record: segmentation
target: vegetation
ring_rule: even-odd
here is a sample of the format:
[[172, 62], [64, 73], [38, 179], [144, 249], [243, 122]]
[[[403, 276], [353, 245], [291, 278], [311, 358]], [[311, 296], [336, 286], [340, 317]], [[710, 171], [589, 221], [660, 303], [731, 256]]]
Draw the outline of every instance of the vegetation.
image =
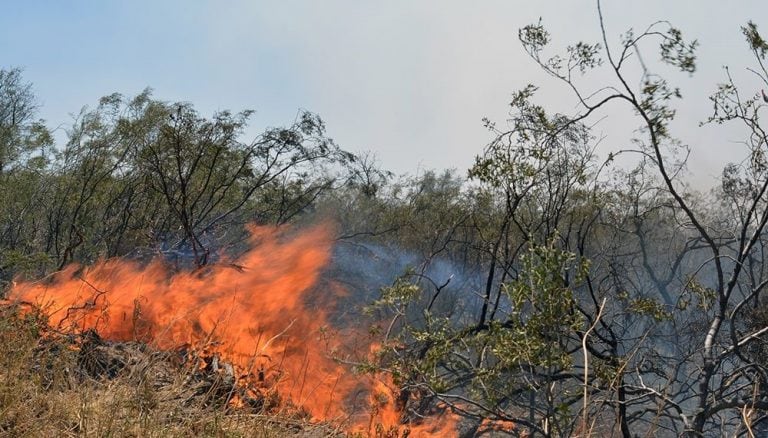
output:
[[[768, 268], [768, 134], [760, 116], [768, 107], [768, 98], [739, 87], [728, 71], [710, 98], [714, 111], [703, 125], [740, 125], [749, 156], [743, 161], [725, 164], [719, 185], [706, 194], [694, 191], [684, 181], [686, 160], [693, 149], [675, 137], [672, 123], [681, 94], [671, 78], [696, 73], [696, 44], [666, 22], [655, 23], [640, 33], [628, 31], [618, 43], [608, 38], [601, 18], [601, 42], [568, 45], [564, 54], [550, 55], [550, 35], [541, 21], [519, 30], [523, 48], [544, 72], [558, 80], [579, 106], [574, 114], [552, 114], [535, 102], [537, 86], [531, 85], [513, 95], [508, 123], [485, 122], [493, 138], [464, 177], [452, 170], [399, 178], [379, 168], [372, 156], [355, 156], [334, 145], [318, 116], [303, 111], [288, 127], [269, 129], [249, 143], [241, 140], [250, 112], [223, 112], [205, 119], [191, 105], [157, 101], [148, 90], [130, 99], [117, 94], [103, 98], [95, 109], [82, 111], [69, 132], [66, 145], [55, 145], [43, 122], [36, 119], [37, 100], [18, 69], [0, 70], [0, 281], [5, 288], [19, 275], [41, 277], [72, 262], [89, 263], [100, 258], [161, 256], [187, 269], [201, 268], [242, 243], [244, 223], [299, 224], [329, 215], [337, 224], [339, 245], [352, 242], [370, 256], [369, 270], [394, 271], [387, 283], [365, 280], [381, 292], [365, 305], [381, 347], [373, 361], [359, 364], [360, 369], [392, 375], [405, 421], [416, 420], [442, 405], [467, 421], [515, 425], [510, 434], [537, 436], [761, 436], [768, 432]], [[118, 395], [135, 387], [116, 388], [109, 396], [98, 386], [76, 395], [54, 378], [61, 405], [48, 397], [34, 365], [39, 337], [35, 323], [3, 316], [0, 418], [18, 418], [0, 423], [0, 431], [42, 434], [50, 430], [115, 431], [145, 422], [164, 428], [169, 407], [145, 414]], [[615, 147], [600, 160], [593, 126], [603, 115], [623, 108], [638, 122], [631, 149]], [[199, 407], [177, 424], [178, 433], [222, 433], [233, 418]], [[768, 86], [768, 45], [751, 21], [741, 29], [756, 64], [746, 68]], [[639, 56], [655, 51], [663, 67], [677, 70], [667, 78], [655, 73]], [[98, 405], [111, 410], [110, 421], [128, 421], [130, 426], [103, 425], [88, 415]], [[595, 90], [582, 89], [580, 77], [609, 77]], [[42, 408], [21, 410], [21, 399], [38, 400]], [[50, 361], [67, 361], [65, 347]], [[617, 156], [626, 157], [630, 165], [616, 166]], [[71, 369], [65, 364], [52, 364], [54, 370]]]
[[[266, 410], [233, 413], [228, 410], [222, 390], [226, 383], [218, 379], [207, 379], [197, 368], [173, 363], [174, 353], [152, 351], [137, 345], [124, 344], [112, 347], [96, 339], [84, 343], [52, 332], [40, 318], [33, 314], [20, 315], [18, 307], [0, 308], [0, 324], [2, 368], [0, 372], [0, 436], [255, 436], [274, 437], [297, 436], [339, 436], [340, 432], [324, 425], [313, 425], [300, 416], [277, 415]], [[99, 348], [108, 348], [121, 354], [121, 361], [107, 365], [98, 363]], [[104, 373], [111, 373], [110, 378], [105, 378]]]

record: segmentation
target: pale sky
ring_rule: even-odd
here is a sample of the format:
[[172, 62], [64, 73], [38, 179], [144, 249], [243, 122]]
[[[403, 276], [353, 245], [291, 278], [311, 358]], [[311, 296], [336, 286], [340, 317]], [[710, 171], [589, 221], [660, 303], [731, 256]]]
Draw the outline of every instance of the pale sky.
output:
[[[595, 1], [501, 1], [394, 0], [218, 1], [180, 0], [88, 1], [6, 1], [0, 15], [0, 68], [21, 67], [42, 102], [41, 116], [52, 126], [67, 126], [83, 105], [95, 106], [101, 96], [116, 92], [134, 96], [147, 86], [154, 88], [156, 99], [191, 101], [204, 116], [222, 109], [255, 109], [251, 132], [291, 122], [300, 108], [316, 112], [326, 121], [329, 135], [348, 151], [374, 151], [384, 168], [400, 173], [457, 167], [463, 173], [491, 138], [480, 122], [484, 116], [503, 122], [511, 93], [530, 82], [543, 86], [539, 100], [555, 111], [572, 111], [576, 102], [566, 89], [546, 77], [524, 53], [517, 39], [518, 28], [542, 18], [552, 33], [554, 49], [581, 40], [597, 42], [600, 38]], [[723, 78], [722, 65], [727, 65], [749, 93], [759, 92], [759, 85], [745, 67], [753, 65], [739, 28], [750, 19], [768, 36], [768, 3], [764, 0], [738, 1], [605, 1], [603, 6], [609, 35], [615, 42], [630, 26], [639, 31], [655, 20], [669, 20], [687, 36], [700, 40], [699, 69], [696, 76], [670, 75], [684, 92], [675, 134], [693, 147], [692, 179], [704, 183], [719, 174], [723, 164], [738, 155], [742, 132], [736, 129], [717, 130], [696, 127], [712, 108], [706, 97]], [[623, 147], [634, 123], [627, 121], [626, 113], [610, 113], [597, 129], [609, 136], [604, 143], [607, 149]], [[659, 55], [651, 51], [643, 56], [651, 66]]]

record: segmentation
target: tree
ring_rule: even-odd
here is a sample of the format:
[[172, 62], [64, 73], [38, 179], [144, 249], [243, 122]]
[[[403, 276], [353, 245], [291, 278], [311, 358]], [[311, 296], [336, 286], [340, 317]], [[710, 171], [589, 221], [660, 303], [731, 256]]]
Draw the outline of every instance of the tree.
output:
[[199, 117], [191, 106], [182, 104], [168, 105], [147, 100], [144, 111], [160, 113], [160, 123], [141, 133], [134, 152], [134, 165], [145, 178], [150, 188], [162, 197], [174, 221], [182, 230], [177, 241], [169, 243], [171, 249], [191, 247], [195, 264], [201, 266], [207, 263], [211, 243], [205, 242], [217, 227], [229, 227], [231, 217], [245, 207], [260, 208], [251, 216], [261, 221], [272, 219], [278, 224], [285, 223], [308, 206], [324, 191], [331, 187], [334, 178], [322, 173], [323, 166], [336, 163], [344, 164], [355, 159], [353, 155], [343, 151], [325, 136], [325, 127], [319, 117], [303, 111], [291, 127], [270, 129], [249, 144], [238, 140], [251, 113], [247, 111], [234, 115], [228, 112], [217, 113], [211, 121]]
[[0, 206], [0, 286], [4, 285], [20, 270], [46, 263], [46, 257], [39, 247], [38, 232], [42, 224], [38, 217], [39, 206], [43, 205], [47, 192], [46, 171], [50, 162], [51, 148], [53, 140], [43, 121], [36, 119], [38, 104], [30, 83], [25, 83], [20, 69], [0, 69]]
[[[51, 219], [51, 241], [62, 266], [72, 260], [72, 251], [88, 239], [92, 241], [81, 253], [114, 256], [143, 247], [154, 247], [167, 254], [189, 259], [198, 267], [208, 263], [212, 247], [223, 246], [217, 240], [228, 228], [250, 221], [284, 223], [307, 209], [321, 193], [332, 186], [334, 179], [329, 169], [334, 165], [343, 165], [355, 159], [325, 136], [325, 127], [319, 117], [303, 111], [290, 127], [269, 129], [252, 142], [246, 144], [240, 139], [252, 112], [219, 112], [209, 119], [200, 116], [190, 104], [164, 102], [152, 99], [150, 89], [129, 100], [116, 93], [102, 98], [97, 109], [83, 111], [69, 134], [70, 139], [59, 163], [59, 193]], [[95, 252], [93, 244], [105, 249]]]
[[0, 176], [10, 171], [12, 167], [22, 164], [24, 159], [30, 158], [30, 153], [34, 151], [51, 145], [51, 137], [44, 125], [43, 121], [34, 120], [38, 106], [31, 84], [24, 82], [21, 69], [14, 68], [9, 70], [0, 69]]
[[[519, 39], [535, 63], [569, 89], [581, 108], [573, 115], [551, 115], [532, 102], [536, 88], [532, 85], [514, 95], [509, 130], [486, 121], [496, 136], [469, 174], [492, 199], [485, 209], [473, 212], [477, 234], [476, 247], [486, 266], [479, 307], [467, 306], [469, 314], [439, 314], [416, 311], [441, 282], [398, 282], [384, 290], [379, 304], [393, 314], [382, 358], [384, 368], [393, 372], [417, 415], [439, 400], [468, 417], [511, 421], [535, 434], [558, 436], [618, 429], [625, 436], [637, 433], [701, 436], [728, 431], [758, 431], [767, 422], [766, 368], [759, 358], [768, 328], [760, 322], [761, 295], [766, 285], [763, 259], [768, 211], [768, 166], [764, 160], [768, 139], [758, 117], [765, 105], [759, 93], [743, 97], [730, 77], [712, 97], [716, 112], [706, 123], [743, 123], [751, 159], [725, 167], [717, 208], [689, 190], [681, 180], [689, 149], [670, 132], [679, 90], [638, 60], [640, 53], [655, 45], [661, 61], [687, 75], [696, 72], [695, 41], [687, 42], [680, 31], [665, 22], [655, 23], [641, 33], [627, 32], [616, 50], [607, 39], [599, 2], [602, 42], [569, 45], [565, 55], [545, 56], [551, 37], [541, 22], [522, 28]], [[600, 114], [624, 106], [641, 124], [632, 150], [614, 150], [602, 165], [591, 153], [596, 141], [589, 127]], [[768, 83], [764, 62], [768, 47], [752, 22], [742, 29], [758, 65], [750, 71]], [[575, 79], [604, 67], [614, 79], [594, 91], [582, 89]], [[639, 157], [633, 170], [607, 170], [616, 154], [634, 154]]]

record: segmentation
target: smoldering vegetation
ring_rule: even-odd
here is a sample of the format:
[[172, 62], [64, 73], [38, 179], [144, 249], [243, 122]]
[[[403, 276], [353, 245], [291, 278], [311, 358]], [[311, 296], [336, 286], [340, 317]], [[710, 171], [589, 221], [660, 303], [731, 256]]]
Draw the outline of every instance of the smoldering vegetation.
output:
[[[734, 163], [723, 163], [723, 173], [710, 191], [697, 190], [686, 183], [686, 159], [694, 150], [671, 132], [680, 94], [673, 84], [678, 75], [696, 72], [696, 45], [664, 21], [639, 34], [630, 33], [618, 43], [619, 53], [605, 50], [614, 41], [578, 42], [560, 55], [550, 55], [550, 34], [541, 22], [520, 30], [521, 45], [543, 71], [560, 82], [578, 105], [573, 114], [552, 114], [537, 103], [535, 85], [514, 93], [506, 122], [485, 121], [490, 138], [469, 170], [430, 171], [398, 177], [379, 167], [373, 155], [352, 154], [332, 142], [320, 117], [304, 112], [285, 127], [270, 128], [253, 140], [241, 138], [251, 112], [221, 112], [206, 119], [192, 105], [157, 101], [148, 90], [130, 99], [117, 94], [103, 98], [94, 109], [81, 112], [67, 133], [67, 144], [55, 145], [44, 123], [35, 120], [38, 102], [18, 69], [0, 70], [0, 276], [6, 294], [20, 282], [105, 259], [164, 260], [174, 272], [205, 273], [220, 265], [237, 271], [258, 268], [237, 265], [238, 255], [264, 242], [246, 239], [248, 223], [298, 234], [313, 224], [326, 223], [333, 245], [318, 280], [298, 306], [327, 324], [328, 358], [354, 376], [381, 376], [387, 391], [360, 391], [372, 414], [359, 434], [400, 437], [427, 424], [430, 418], [452, 423], [456, 435], [569, 436], [763, 436], [768, 429], [768, 319], [766, 253], [768, 246], [768, 139], [762, 120], [768, 99], [728, 76], [712, 89], [713, 114], [703, 124], [741, 128], [746, 155]], [[35, 365], [42, 326], [16, 326], [22, 319], [2, 316], [9, 332], [29, 333], [4, 360], [0, 418], [19, 418], [0, 423], [3, 432], [22, 433], [37, 420], [48, 430], [90, 431], [88, 424], [70, 424], [72, 415], [19, 409], [21, 401], [37, 391], [49, 372], [88, 373], [86, 363]], [[607, 157], [594, 153], [602, 140], [594, 125], [616, 106], [630, 111], [638, 125], [631, 148], [613, 147]], [[189, 399], [204, 423], [182, 422], [180, 433], [207, 433], [209, 419], [219, 426], [235, 419], [226, 408], [209, 418], [211, 402], [198, 393]], [[768, 46], [752, 22], [740, 29], [756, 62], [748, 68], [766, 84]], [[669, 79], [636, 68], [640, 52], [659, 53]], [[607, 68], [605, 87], [585, 91], [574, 77]], [[106, 362], [106, 374], [129, 366], [131, 353], [124, 350]], [[158, 427], [168, 427], [152, 408], [126, 406]], [[291, 282], [280, 282], [275, 302], [287, 297]], [[52, 357], [68, 358], [74, 354], [63, 344]], [[394, 425], [384, 426], [383, 414], [394, 414]], [[298, 283], [307, 276], [299, 270], [289, 276]], [[10, 379], [26, 381], [16, 393]], [[102, 400], [91, 391], [77, 396]], [[631, 164], [615, 165], [619, 154]], [[111, 409], [124, 409], [121, 398]], [[89, 418], [81, 408], [76, 418]]]

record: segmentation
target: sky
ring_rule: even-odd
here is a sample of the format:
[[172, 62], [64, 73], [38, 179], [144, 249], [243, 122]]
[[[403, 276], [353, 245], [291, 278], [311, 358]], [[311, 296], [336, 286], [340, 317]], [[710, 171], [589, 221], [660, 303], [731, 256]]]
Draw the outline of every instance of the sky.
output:
[[[317, 113], [326, 121], [328, 133], [345, 150], [374, 153], [382, 167], [400, 174], [452, 167], [463, 173], [492, 138], [480, 121], [484, 116], [504, 124], [511, 94], [531, 82], [542, 87], [536, 99], [551, 111], [574, 112], [576, 101], [567, 89], [542, 73], [522, 50], [517, 38], [518, 29], [541, 18], [552, 34], [553, 53], [579, 40], [594, 42], [601, 40], [595, 1], [509, 0], [396, 0], [382, 1], [324, 0], [236, 1], [166, 0], [103, 1], [99, 0], [30, 0], [5, 3], [0, 18], [0, 68], [21, 67], [42, 103], [40, 114], [62, 136], [82, 106], [95, 106], [100, 97], [117, 91], [131, 97], [150, 86], [159, 100], [192, 102], [204, 116], [223, 110], [256, 110], [248, 135], [254, 136], [267, 127], [291, 124], [301, 108]], [[712, 111], [707, 97], [724, 78], [722, 66], [727, 65], [748, 94], [759, 92], [760, 84], [744, 68], [754, 65], [739, 28], [751, 19], [768, 35], [768, 3], [763, 0], [720, 1], [704, 0], [693, 2], [604, 0], [603, 6], [608, 38], [615, 42], [628, 28], [642, 29], [656, 20], [667, 20], [700, 43], [697, 74], [669, 74], [669, 78], [684, 91], [673, 133], [692, 148], [689, 179], [704, 186], [717, 178], [724, 164], [743, 155], [743, 131], [734, 127], [716, 129], [698, 126]], [[599, 154], [624, 147], [637, 123], [629, 112], [611, 108], [595, 129], [604, 137]], [[644, 57], [653, 70], [659, 55], [649, 49]], [[604, 77], [582, 79], [586, 88], [597, 86]]]

